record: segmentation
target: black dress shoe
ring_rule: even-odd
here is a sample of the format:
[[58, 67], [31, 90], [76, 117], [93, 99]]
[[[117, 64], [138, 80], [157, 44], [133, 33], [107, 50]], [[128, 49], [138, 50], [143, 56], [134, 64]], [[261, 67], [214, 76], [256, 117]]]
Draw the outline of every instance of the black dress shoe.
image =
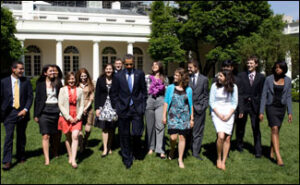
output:
[[5, 172], [6, 171], [10, 170], [11, 166], [11, 163], [5, 163], [2, 168]]
[[199, 156], [192, 156], [195, 157], [197, 159], [202, 161], [204, 159]]
[[237, 149], [241, 154], [243, 152], [243, 148], [241, 147], [237, 147]]
[[257, 158], [261, 158], [263, 156], [260, 154], [255, 154], [256, 159]]
[[130, 169], [132, 165], [132, 163], [130, 164], [125, 164], [126, 169]]

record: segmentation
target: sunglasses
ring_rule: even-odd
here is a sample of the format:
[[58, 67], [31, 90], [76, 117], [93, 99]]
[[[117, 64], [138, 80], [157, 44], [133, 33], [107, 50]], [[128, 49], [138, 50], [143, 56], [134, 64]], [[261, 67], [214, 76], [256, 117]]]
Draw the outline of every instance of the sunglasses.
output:
[[125, 66], [133, 66], [133, 64], [125, 64]]

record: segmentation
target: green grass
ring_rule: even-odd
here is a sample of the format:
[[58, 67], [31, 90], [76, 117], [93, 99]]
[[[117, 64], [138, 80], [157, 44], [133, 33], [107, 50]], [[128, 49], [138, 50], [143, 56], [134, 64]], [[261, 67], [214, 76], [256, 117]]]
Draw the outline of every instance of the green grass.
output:
[[[38, 124], [31, 120], [28, 125], [27, 132], [27, 139], [26, 152], [29, 157], [26, 163], [22, 164], [16, 164], [15, 153], [15, 141], [14, 143], [13, 160], [14, 166], [11, 170], [6, 172], [1, 169], [1, 184], [37, 184], [49, 183], [60, 184], [73, 183], [84, 184], [117, 183], [123, 184], [132, 183], [163, 183], [182, 184], [189, 183], [193, 184], [206, 183], [216, 183], [263, 184], [271, 183], [282, 184], [290, 183], [299, 184], [299, 103], [293, 103], [293, 107], [294, 119], [292, 124], [288, 124], [286, 115], [280, 134], [280, 144], [281, 154], [285, 164], [285, 167], [279, 167], [268, 159], [270, 140], [270, 131], [266, 119], [261, 124], [263, 155], [262, 159], [256, 159], [253, 154], [253, 137], [250, 122], [247, 123], [245, 138], [245, 149], [243, 153], [233, 150], [230, 151], [230, 157], [227, 161], [226, 169], [225, 173], [215, 167], [216, 153], [215, 144], [216, 134], [210, 116], [207, 115], [202, 150], [203, 161], [199, 161], [191, 157], [191, 151], [189, 151], [184, 161], [186, 169], [180, 169], [177, 164], [177, 160], [162, 160], [154, 155], [146, 156], [144, 160], [135, 161], [131, 169], [126, 171], [119, 154], [119, 148], [114, 149], [112, 154], [105, 158], [101, 158], [101, 149], [102, 145], [101, 130], [97, 128], [93, 128], [88, 148], [84, 153], [77, 156], [79, 167], [76, 171], [68, 164], [68, 160], [63, 143], [61, 144], [62, 154], [59, 158], [52, 159], [49, 166], [44, 166], [44, 157], [42, 152], [41, 137], [39, 130]], [[3, 151], [5, 132], [3, 124], [1, 124], [1, 151]], [[235, 135], [231, 141], [235, 142]], [[165, 147], [169, 151], [169, 144]], [[1, 162], [3, 157], [1, 153]], [[166, 135], [168, 139], [170, 135]]]

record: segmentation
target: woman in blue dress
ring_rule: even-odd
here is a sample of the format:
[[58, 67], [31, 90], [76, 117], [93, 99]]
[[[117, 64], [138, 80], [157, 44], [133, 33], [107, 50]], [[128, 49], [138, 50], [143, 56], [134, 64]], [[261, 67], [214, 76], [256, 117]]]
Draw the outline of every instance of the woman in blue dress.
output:
[[178, 159], [178, 164], [180, 168], [184, 168], [183, 157], [184, 152], [186, 143], [186, 136], [191, 128], [193, 127], [194, 123], [193, 109], [192, 98], [192, 88], [188, 87], [189, 81], [189, 77], [183, 68], [177, 68], [174, 73], [174, 84], [169, 85], [166, 92], [165, 96], [165, 100], [163, 112], [163, 124], [168, 124], [168, 134], [170, 134], [170, 141], [171, 149], [169, 155], [169, 159], [172, 160], [174, 156], [175, 146], [176, 145], [178, 136], [179, 136], [178, 151], [179, 156]]

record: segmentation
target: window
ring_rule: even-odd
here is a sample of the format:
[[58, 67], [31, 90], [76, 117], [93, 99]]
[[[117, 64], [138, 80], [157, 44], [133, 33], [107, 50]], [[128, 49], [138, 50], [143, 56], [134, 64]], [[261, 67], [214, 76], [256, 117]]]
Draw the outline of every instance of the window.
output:
[[117, 53], [116, 50], [114, 48], [110, 47], [107, 47], [103, 49], [102, 54], [102, 69], [104, 69], [105, 65], [109, 63], [114, 63], [114, 60], [115, 62], [117, 55], [116, 57]]
[[79, 67], [79, 52], [77, 48], [73, 46], [68, 46], [64, 51], [64, 61], [63, 70], [65, 75], [69, 72], [73, 71], [74, 72], [78, 71]]
[[36, 76], [40, 75], [41, 69], [41, 53], [40, 49], [37, 46], [31, 45], [26, 48], [27, 51], [25, 53], [25, 76]]
[[105, 9], [111, 9], [112, 7], [112, 1], [102, 1], [102, 8]]
[[141, 49], [140, 48], [134, 47], [133, 50], [134, 59], [136, 68], [140, 70], [143, 70], [143, 53]]

